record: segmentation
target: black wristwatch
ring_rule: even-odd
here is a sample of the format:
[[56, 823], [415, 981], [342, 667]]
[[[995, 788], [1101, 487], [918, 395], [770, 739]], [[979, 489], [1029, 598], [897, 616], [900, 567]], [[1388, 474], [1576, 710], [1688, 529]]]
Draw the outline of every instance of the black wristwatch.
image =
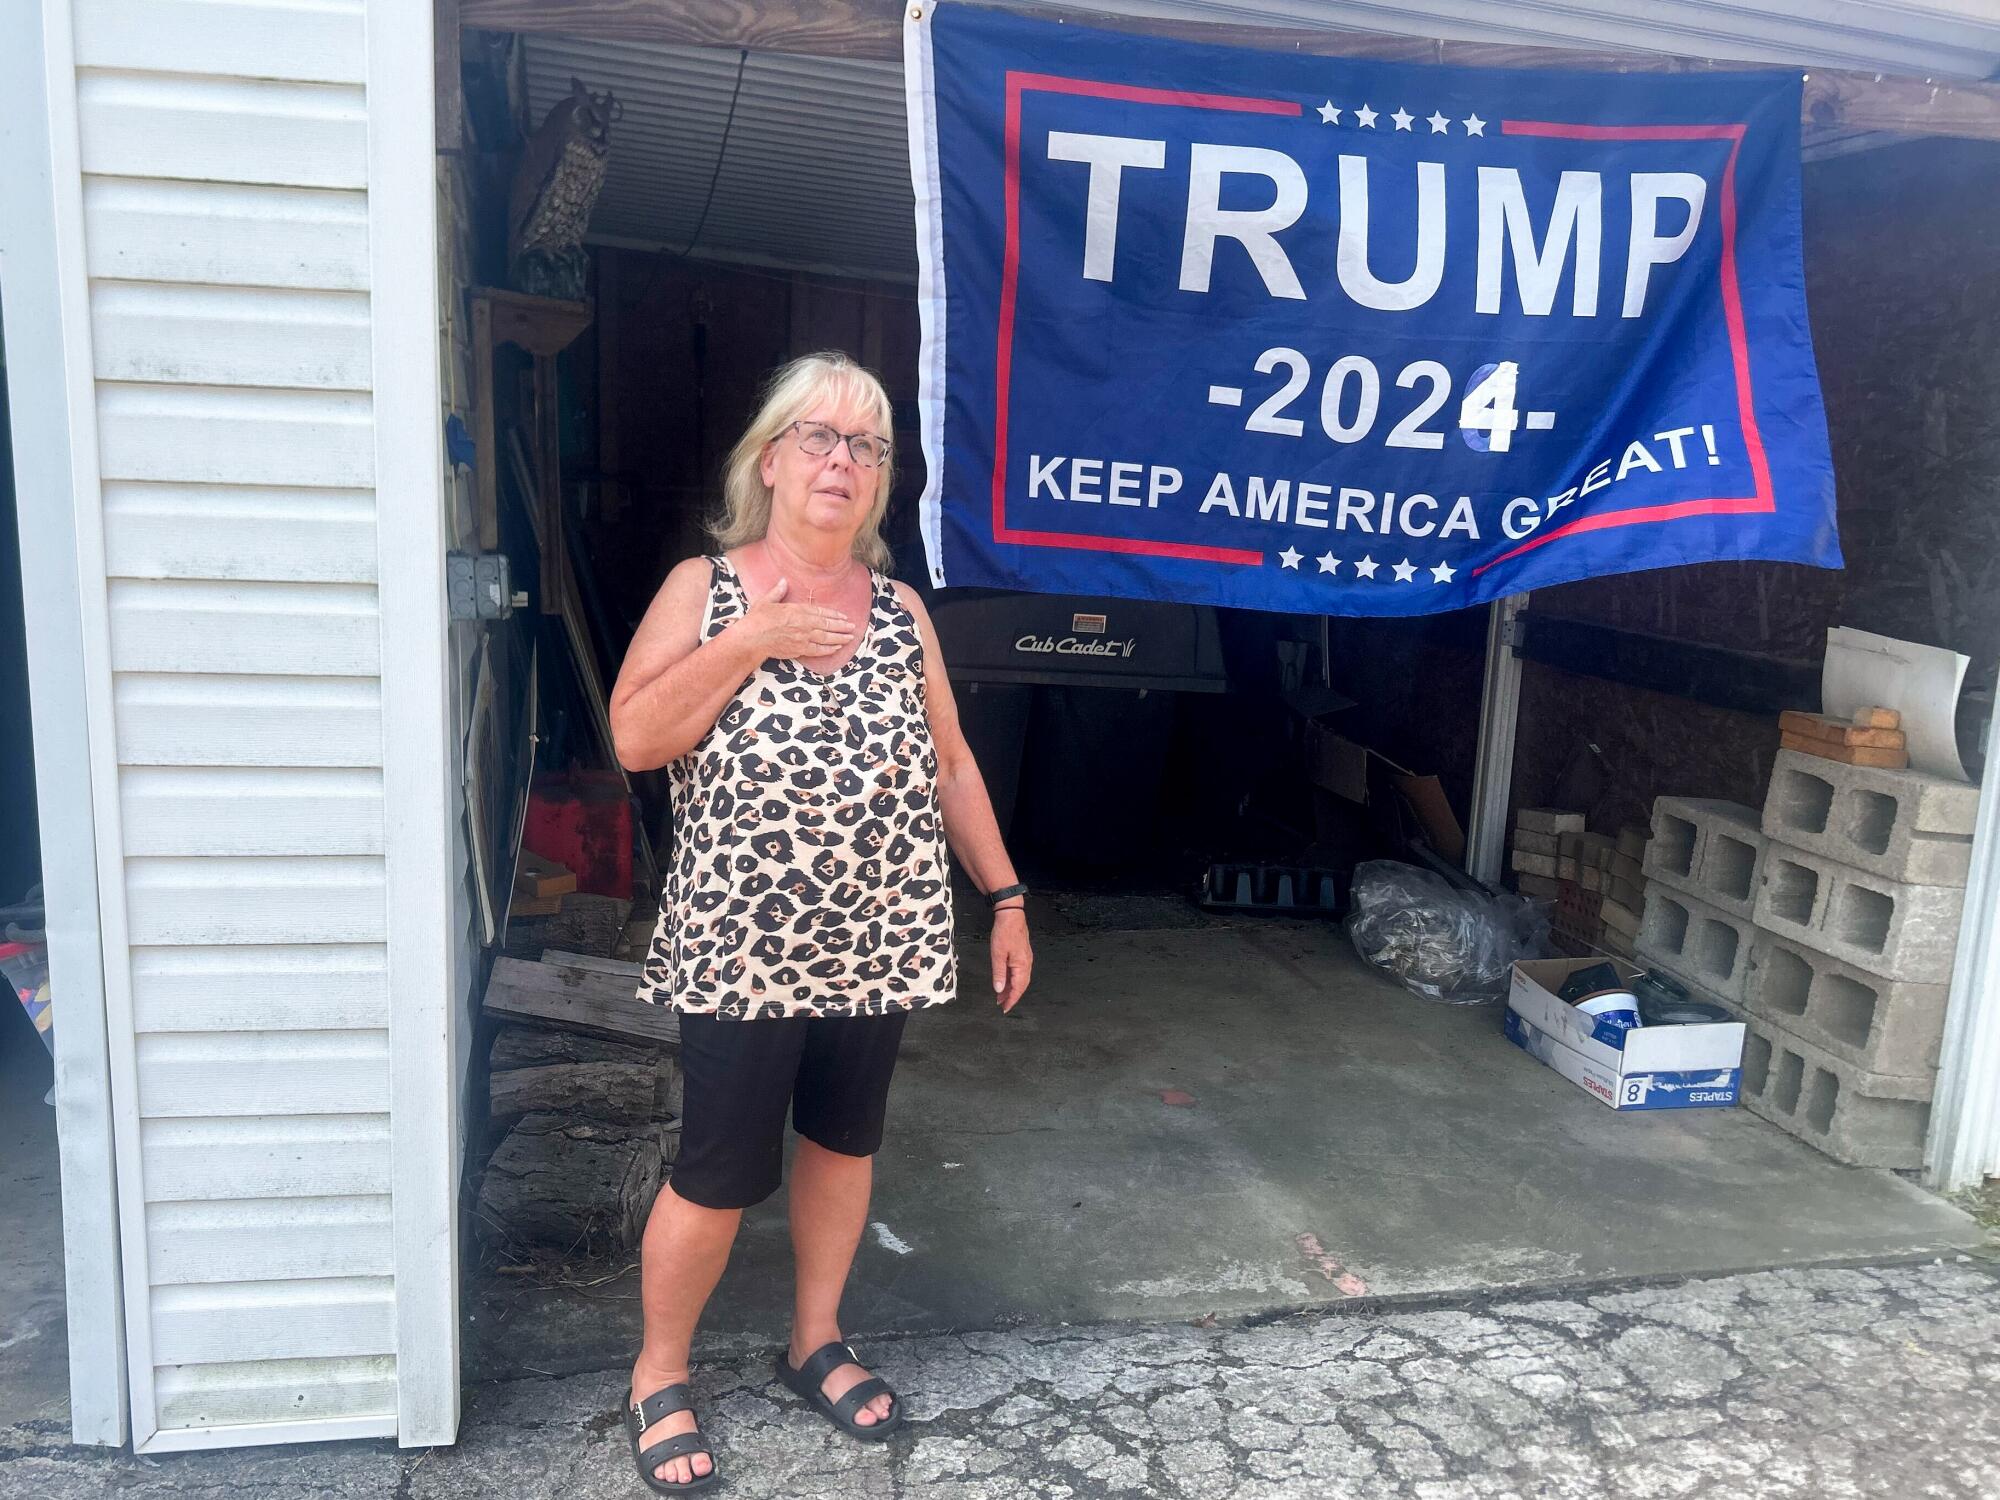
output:
[[1015, 883], [987, 893], [988, 905], [996, 908], [1000, 902], [1015, 896], [1025, 896], [1029, 888], [1025, 883]]

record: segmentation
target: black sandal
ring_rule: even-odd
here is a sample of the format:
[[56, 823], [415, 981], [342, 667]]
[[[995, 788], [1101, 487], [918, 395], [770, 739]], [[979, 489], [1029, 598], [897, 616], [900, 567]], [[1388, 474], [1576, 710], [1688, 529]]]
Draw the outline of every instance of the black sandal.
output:
[[[672, 1414], [693, 1410], [690, 1387], [685, 1383], [675, 1383], [627, 1406], [624, 1414], [636, 1464], [643, 1482], [658, 1495], [679, 1495], [704, 1489], [720, 1480], [719, 1468], [715, 1467], [713, 1450], [698, 1426], [696, 1432], [676, 1434], [640, 1451], [639, 1441], [644, 1431]], [[697, 1454], [705, 1454], [711, 1458], [711, 1471], [681, 1484], [659, 1479], [654, 1471], [660, 1464]]]
[[[780, 1350], [775, 1363], [779, 1379], [840, 1429], [862, 1442], [880, 1441], [902, 1425], [903, 1411], [900, 1398], [882, 1378], [871, 1375], [856, 1384], [836, 1402], [828, 1399], [822, 1388], [824, 1380], [837, 1368], [848, 1363], [867, 1368], [844, 1341], [833, 1341], [819, 1348], [797, 1368], [791, 1366], [786, 1349]], [[882, 1394], [890, 1395], [893, 1404], [889, 1417], [872, 1424], [860, 1424], [856, 1419], [861, 1407]]]

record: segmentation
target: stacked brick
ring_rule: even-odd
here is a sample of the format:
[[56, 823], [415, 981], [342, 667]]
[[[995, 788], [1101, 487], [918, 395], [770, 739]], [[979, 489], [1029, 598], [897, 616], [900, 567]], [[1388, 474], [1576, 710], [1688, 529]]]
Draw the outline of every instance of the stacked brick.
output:
[[1558, 898], [1558, 860], [1562, 839], [1583, 830], [1585, 820], [1582, 814], [1546, 808], [1524, 808], [1517, 812], [1511, 847], [1511, 864], [1517, 890], [1531, 899], [1553, 901]]
[[1646, 879], [1642, 868], [1648, 832], [1640, 827], [1626, 828], [1616, 839], [1587, 831], [1582, 813], [1532, 808], [1518, 812], [1511, 859], [1517, 888], [1524, 895], [1553, 904], [1552, 926], [1558, 943], [1574, 953], [1608, 952], [1630, 958], [1641, 923]]
[[1646, 868], [1652, 881], [1638, 943], [1639, 961], [1663, 968], [1729, 1008], [1747, 1023], [1742, 1096], [1749, 1108], [1840, 1160], [1860, 1166], [1919, 1167], [1937, 1066], [1978, 798], [1977, 788], [1906, 769], [1848, 763], [1809, 750], [1781, 749], [1762, 814], [1734, 803], [1669, 797], [1658, 799]]

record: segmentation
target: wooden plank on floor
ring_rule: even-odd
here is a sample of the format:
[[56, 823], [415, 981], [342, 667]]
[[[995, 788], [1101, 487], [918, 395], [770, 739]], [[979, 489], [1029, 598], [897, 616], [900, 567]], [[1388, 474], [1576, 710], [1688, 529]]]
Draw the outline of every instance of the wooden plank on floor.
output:
[[482, 1005], [486, 1014], [503, 1020], [561, 1028], [608, 1039], [678, 1047], [678, 1015], [665, 1007], [637, 1000], [634, 993], [637, 965], [619, 965], [612, 973], [593, 966], [613, 964], [612, 960], [590, 959], [591, 968], [577, 962], [537, 963], [503, 956], [495, 962]]

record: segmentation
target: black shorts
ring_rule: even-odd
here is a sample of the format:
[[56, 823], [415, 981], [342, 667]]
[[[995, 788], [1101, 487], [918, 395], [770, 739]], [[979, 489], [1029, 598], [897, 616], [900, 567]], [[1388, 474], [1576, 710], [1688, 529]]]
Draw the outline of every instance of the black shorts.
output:
[[880, 1015], [743, 1019], [684, 1013], [679, 1017], [684, 1085], [682, 1134], [670, 1181], [678, 1197], [715, 1210], [747, 1207], [769, 1197], [781, 1183], [784, 1133], [788, 1108], [797, 1133], [828, 1150], [856, 1157], [873, 1156], [881, 1145], [888, 1089], [908, 1011]]

